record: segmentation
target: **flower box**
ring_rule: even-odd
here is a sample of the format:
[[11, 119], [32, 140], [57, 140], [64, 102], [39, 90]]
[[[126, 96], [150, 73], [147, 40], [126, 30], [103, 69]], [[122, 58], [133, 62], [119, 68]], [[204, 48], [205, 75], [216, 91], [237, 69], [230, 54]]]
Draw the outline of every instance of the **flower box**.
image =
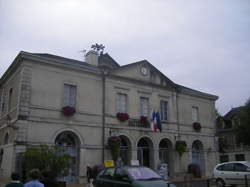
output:
[[119, 155], [120, 149], [121, 140], [119, 136], [112, 136], [108, 138], [108, 145], [110, 148], [111, 153], [112, 157], [113, 160], [116, 161]]
[[76, 112], [74, 107], [68, 106], [66, 106], [62, 108], [62, 113], [66, 116], [70, 116], [74, 115], [75, 111]]
[[178, 140], [177, 142], [176, 140], [175, 149], [179, 154], [181, 157], [182, 155], [186, 150], [187, 145], [185, 141]]
[[149, 126], [149, 122], [147, 117], [146, 116], [142, 116], [141, 115], [140, 120], [142, 124], [142, 126], [147, 127]]
[[119, 120], [123, 122], [129, 119], [129, 115], [126, 113], [117, 113], [116, 116], [118, 119]]
[[201, 129], [201, 124], [197, 122], [194, 122], [193, 125], [193, 129], [197, 131], [200, 131]]

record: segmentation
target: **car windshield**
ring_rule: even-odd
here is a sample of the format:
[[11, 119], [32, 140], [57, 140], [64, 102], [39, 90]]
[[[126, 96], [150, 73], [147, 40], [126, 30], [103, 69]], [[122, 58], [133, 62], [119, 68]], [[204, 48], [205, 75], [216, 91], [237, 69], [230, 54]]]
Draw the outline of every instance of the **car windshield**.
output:
[[144, 167], [140, 168], [140, 167], [138, 168], [128, 168], [127, 170], [132, 177], [136, 180], [157, 180], [161, 179], [161, 176], [160, 176], [156, 173], [150, 169], [148, 168], [142, 168]]
[[247, 165], [250, 169], [250, 162], [246, 162], [245, 165]]

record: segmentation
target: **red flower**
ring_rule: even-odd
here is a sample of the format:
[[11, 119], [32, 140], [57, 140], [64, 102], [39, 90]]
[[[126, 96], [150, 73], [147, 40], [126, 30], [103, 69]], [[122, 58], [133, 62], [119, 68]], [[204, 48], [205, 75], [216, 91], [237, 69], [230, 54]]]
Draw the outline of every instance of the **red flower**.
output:
[[74, 107], [68, 106], [66, 106], [62, 108], [62, 113], [66, 116], [71, 116], [76, 112]]
[[200, 131], [201, 127], [201, 124], [198, 122], [194, 122], [193, 125], [194, 130], [199, 131]]
[[123, 122], [129, 119], [129, 115], [126, 113], [117, 113], [116, 116], [119, 120]]
[[113, 146], [117, 144], [120, 144], [121, 140], [119, 136], [112, 136], [108, 138], [108, 145], [112, 147]]
[[149, 126], [149, 122], [147, 117], [145, 116], [141, 116], [140, 118], [142, 125], [146, 127]]

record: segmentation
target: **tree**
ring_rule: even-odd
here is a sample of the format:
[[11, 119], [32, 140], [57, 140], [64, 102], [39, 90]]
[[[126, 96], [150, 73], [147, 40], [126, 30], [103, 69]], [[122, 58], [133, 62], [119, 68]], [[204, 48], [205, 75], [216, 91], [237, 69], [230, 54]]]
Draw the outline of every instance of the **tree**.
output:
[[250, 113], [250, 98], [249, 98], [244, 106], [245, 107], [242, 107], [240, 115], [240, 122], [235, 128], [236, 135], [236, 139], [238, 143], [243, 143], [244, 145], [248, 145], [250, 146]]
[[54, 176], [53, 177], [67, 176], [70, 164], [70, 156], [67, 154], [65, 154], [65, 150], [62, 148], [58, 146], [52, 146], [42, 145], [37, 147], [32, 146], [28, 147], [24, 155], [24, 167], [25, 171], [28, 171], [35, 168], [39, 169], [41, 171], [52, 171]]

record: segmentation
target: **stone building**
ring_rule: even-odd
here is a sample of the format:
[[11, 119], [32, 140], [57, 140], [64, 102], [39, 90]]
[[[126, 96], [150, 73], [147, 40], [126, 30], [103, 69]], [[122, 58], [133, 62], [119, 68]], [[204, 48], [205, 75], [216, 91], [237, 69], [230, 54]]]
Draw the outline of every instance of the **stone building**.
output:
[[[125, 164], [129, 164], [130, 160], [139, 160], [140, 164], [156, 169], [159, 163], [168, 163], [170, 177], [180, 176], [186, 171], [189, 163], [199, 163], [203, 176], [210, 176], [212, 168], [217, 162], [217, 154], [215, 136], [215, 101], [219, 98], [213, 95], [194, 90], [174, 83], [149, 62], [145, 60], [121, 66], [105, 52], [100, 54], [96, 51], [92, 50], [86, 54], [85, 62], [48, 54], [20, 52], [0, 80], [0, 101], [1, 105], [0, 116], [0, 147], [2, 160], [0, 164], [2, 176], [9, 176], [10, 172], [21, 169], [20, 159], [27, 146], [43, 144], [64, 146], [71, 156], [71, 163], [70, 174], [64, 179], [69, 183], [81, 183], [85, 181], [86, 173], [86, 165], [101, 164], [104, 160], [112, 158], [107, 147], [107, 139], [111, 136], [118, 136], [122, 139], [121, 156]], [[161, 121], [162, 131], [153, 132], [150, 126], [151, 117], [153, 112], [158, 112]], [[175, 150], [176, 142], [185, 141], [186, 148], [182, 156]], [[127, 114], [129, 119], [119, 119], [116, 113]]]
[[241, 161], [250, 160], [250, 146], [244, 145], [241, 143], [237, 142], [236, 136], [234, 128], [238, 125], [243, 122], [242, 120], [241, 113], [243, 109], [243, 107], [235, 107], [237, 108], [233, 108], [229, 111], [223, 116], [219, 116], [216, 121], [217, 121], [217, 135], [219, 138], [219, 147], [220, 145], [219, 154], [219, 158], [220, 162], [237, 161]]

